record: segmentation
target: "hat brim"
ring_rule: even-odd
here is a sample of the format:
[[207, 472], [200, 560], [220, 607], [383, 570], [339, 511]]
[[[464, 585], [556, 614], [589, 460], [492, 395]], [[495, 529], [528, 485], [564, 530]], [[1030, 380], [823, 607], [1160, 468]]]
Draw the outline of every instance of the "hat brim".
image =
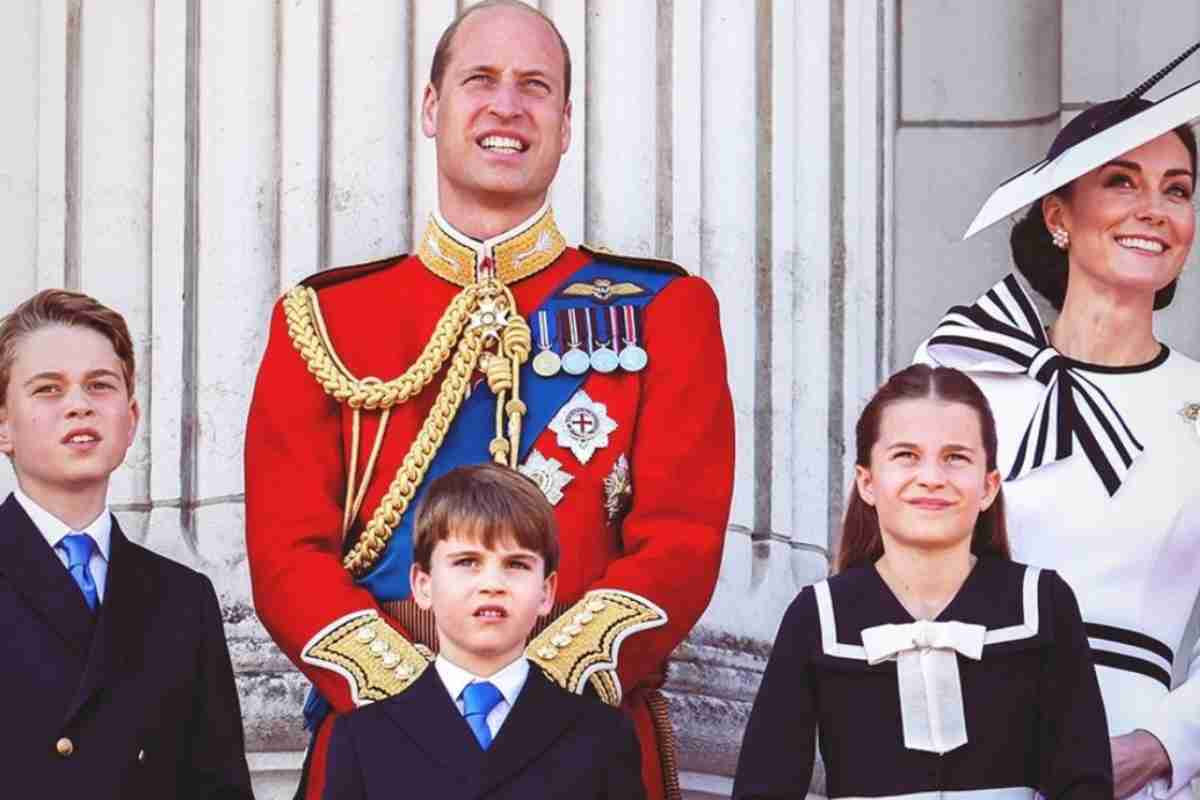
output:
[[1182, 125], [1200, 122], [1200, 80], [1160, 100], [1150, 107], [1068, 148], [1052, 161], [1042, 160], [1032, 165], [1000, 185], [989, 197], [963, 236], [964, 240], [987, 228], [1082, 175], [1155, 138]]

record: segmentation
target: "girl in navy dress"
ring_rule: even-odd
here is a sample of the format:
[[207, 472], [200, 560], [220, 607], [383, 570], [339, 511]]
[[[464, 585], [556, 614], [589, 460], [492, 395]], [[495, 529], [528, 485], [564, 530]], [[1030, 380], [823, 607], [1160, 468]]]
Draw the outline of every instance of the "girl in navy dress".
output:
[[783, 619], [743, 740], [734, 789], [734, 798], [805, 798], [819, 745], [830, 797], [973, 797], [989, 800], [1030, 800], [1034, 797], [1110, 800], [1113, 791], [1106, 722], [1085, 633], [1071, 588], [1053, 572], [1011, 562], [996, 458], [997, 438], [991, 411], [976, 384], [957, 370], [916, 365], [892, 376], [869, 403], [858, 422], [855, 478], [839, 546], [836, 575], [801, 591]]

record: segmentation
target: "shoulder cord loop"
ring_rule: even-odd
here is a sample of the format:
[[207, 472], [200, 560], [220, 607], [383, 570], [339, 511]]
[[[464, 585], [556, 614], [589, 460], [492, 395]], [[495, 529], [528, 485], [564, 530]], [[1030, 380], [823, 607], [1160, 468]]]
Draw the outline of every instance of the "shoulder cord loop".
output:
[[[291, 341], [324, 391], [353, 410], [351, 452], [342, 525], [343, 539], [357, 517], [375, 468], [392, 407], [417, 396], [449, 360], [449, 366], [433, 406], [382, 499], [353, 548], [343, 557], [343, 566], [357, 578], [372, 569], [413, 498], [469, 390], [472, 374], [478, 365], [496, 396], [496, 434], [488, 448], [495, 462], [516, 468], [519, 449], [522, 417], [527, 408], [519, 398], [519, 370], [532, 349], [532, 335], [527, 322], [517, 313], [515, 299], [508, 287], [492, 277], [464, 288], [449, 304], [419, 358], [401, 375], [387, 382], [375, 377], [356, 378], [338, 357], [329, 338], [316, 293], [311, 287], [296, 287], [285, 296], [283, 304]], [[363, 475], [356, 479], [360, 434], [361, 410], [380, 410], [380, 421]], [[494, 322], [472, 318], [483, 310], [507, 312], [507, 318]]]

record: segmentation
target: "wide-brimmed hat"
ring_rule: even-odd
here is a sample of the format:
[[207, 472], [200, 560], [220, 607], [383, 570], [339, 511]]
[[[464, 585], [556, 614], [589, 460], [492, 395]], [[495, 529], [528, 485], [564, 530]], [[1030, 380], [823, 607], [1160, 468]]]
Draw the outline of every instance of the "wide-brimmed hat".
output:
[[993, 191], [963, 236], [966, 239], [1086, 173], [1149, 141], [1182, 125], [1194, 125], [1200, 122], [1200, 80], [1155, 102], [1144, 99], [1142, 95], [1200, 47], [1197, 43], [1125, 97], [1091, 106], [1066, 125], [1055, 138], [1045, 158], [1031, 165], [1003, 183]]

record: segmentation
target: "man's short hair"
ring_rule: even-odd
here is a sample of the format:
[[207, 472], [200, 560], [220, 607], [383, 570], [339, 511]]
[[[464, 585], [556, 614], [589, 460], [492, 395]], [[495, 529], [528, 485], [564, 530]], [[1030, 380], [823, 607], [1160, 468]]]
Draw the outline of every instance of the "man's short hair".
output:
[[434, 53], [430, 71], [430, 82], [439, 93], [446, 66], [451, 57], [452, 40], [463, 21], [473, 13], [489, 8], [506, 7], [517, 8], [539, 17], [547, 23], [554, 32], [560, 44], [564, 62], [564, 104], [570, 100], [572, 67], [570, 52], [567, 43], [552, 19], [538, 9], [530, 6], [518, 0], [484, 0], [461, 12], [444, 31], [437, 44]]
[[58, 325], [89, 328], [104, 336], [111, 344], [121, 364], [127, 391], [132, 397], [134, 389], [135, 360], [133, 346], [127, 325], [121, 314], [87, 295], [62, 289], [44, 289], [25, 301], [0, 320], [0, 408], [6, 403], [7, 392], [17, 347], [23, 338], [43, 328]]
[[517, 471], [492, 463], [457, 467], [430, 484], [416, 510], [413, 539], [413, 562], [426, 572], [430, 571], [432, 553], [437, 542], [460, 536], [479, 541], [484, 548], [491, 549], [499, 542], [512, 539], [521, 548], [537, 553], [543, 559], [546, 576], [557, 569], [559, 558], [558, 526], [553, 509], [536, 483]]

